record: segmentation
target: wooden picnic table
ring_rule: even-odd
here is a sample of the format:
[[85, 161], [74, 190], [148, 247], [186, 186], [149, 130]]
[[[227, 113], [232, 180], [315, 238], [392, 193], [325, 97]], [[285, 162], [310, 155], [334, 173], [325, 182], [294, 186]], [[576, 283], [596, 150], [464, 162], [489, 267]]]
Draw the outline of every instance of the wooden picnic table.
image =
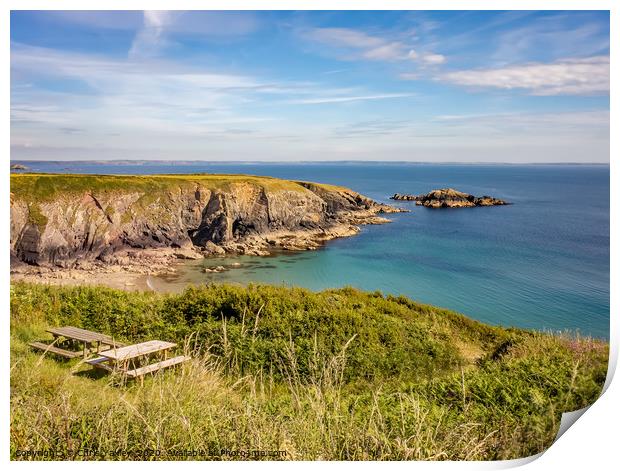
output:
[[55, 336], [60, 336], [81, 341], [90, 342], [98, 341], [104, 343], [109, 342], [114, 344], [112, 337], [108, 335], [90, 331], [72, 326], [68, 326], [64, 327], [56, 327], [45, 330]]
[[90, 352], [89, 345], [96, 345], [96, 352], [100, 353], [102, 345], [112, 347], [123, 346], [119, 342], [115, 341], [111, 336], [71, 326], [48, 328], [47, 330], [50, 333], [56, 338], [61, 337], [71, 340], [80, 342], [83, 344], [82, 353], [85, 359]]
[[115, 362], [119, 362], [126, 361], [158, 352], [165, 352], [171, 348], [176, 347], [176, 343], [154, 340], [127, 346], [120, 348], [114, 348], [100, 353], [100, 355], [105, 357]]
[[[129, 377], [142, 379], [145, 374], [155, 372], [161, 369], [181, 363], [190, 358], [183, 355], [168, 359], [167, 352], [178, 345], [175, 343], [157, 340], [153, 340], [145, 342], [118, 348], [113, 348], [99, 353], [99, 357], [87, 362], [96, 367], [105, 369], [109, 371], [119, 372]], [[129, 368], [129, 364], [136, 360], [163, 353], [163, 360], [144, 366]]]
[[[95, 345], [97, 354], [101, 351], [103, 346], [108, 347], [119, 347], [123, 345], [115, 341], [111, 336], [71, 326], [50, 328], [46, 330], [54, 336], [54, 340], [51, 345], [41, 342], [35, 342], [29, 343], [32, 347], [46, 352], [50, 352], [68, 358], [73, 358], [81, 356], [85, 358], [92, 352], [91, 345]], [[78, 342], [82, 344], [81, 352], [60, 347], [53, 344], [60, 338], [65, 339], [73, 343]]]

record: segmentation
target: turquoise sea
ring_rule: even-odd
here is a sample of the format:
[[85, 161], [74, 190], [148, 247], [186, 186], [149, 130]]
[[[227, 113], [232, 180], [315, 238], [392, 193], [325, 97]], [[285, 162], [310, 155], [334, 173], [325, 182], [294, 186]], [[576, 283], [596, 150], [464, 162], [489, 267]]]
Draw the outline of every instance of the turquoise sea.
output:
[[[389, 163], [310, 163], [288, 164], [249, 163], [226, 164], [212, 163], [164, 163], [144, 162], [135, 164], [70, 162], [23, 162], [35, 171], [83, 173], [146, 174], [163, 173], [242, 173], [321, 182], [346, 186], [378, 201], [388, 202], [393, 193], [423, 193], [437, 188], [450, 187], [477, 195], [487, 194], [514, 202], [511, 206], [480, 208], [431, 210], [404, 201], [397, 204], [413, 211], [389, 216], [392, 224], [364, 227], [358, 236], [332, 241], [316, 252], [286, 253], [266, 258], [250, 257], [189, 262], [175, 276], [149, 279], [149, 283], [157, 289], [180, 290], [188, 283], [223, 282], [247, 283], [255, 282], [303, 286], [314, 290], [349, 285], [367, 290], [406, 295], [419, 301], [450, 308], [487, 323], [545, 330], [570, 330], [602, 338], [609, 338], [610, 248], [609, 165], [452, 165]], [[223, 273], [203, 273], [206, 265], [223, 265], [231, 268]]]

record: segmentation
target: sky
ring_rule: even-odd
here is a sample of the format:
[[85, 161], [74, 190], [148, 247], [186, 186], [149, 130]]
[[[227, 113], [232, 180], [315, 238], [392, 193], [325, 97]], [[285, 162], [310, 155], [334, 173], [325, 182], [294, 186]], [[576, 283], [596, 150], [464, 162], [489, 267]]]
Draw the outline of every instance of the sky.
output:
[[605, 11], [378, 11], [313, 12], [261, 11], [12, 11], [11, 16], [11, 159], [16, 160], [89, 160], [134, 159], [234, 161], [383, 161], [536, 163], [549, 162], [609, 163], [609, 13]]

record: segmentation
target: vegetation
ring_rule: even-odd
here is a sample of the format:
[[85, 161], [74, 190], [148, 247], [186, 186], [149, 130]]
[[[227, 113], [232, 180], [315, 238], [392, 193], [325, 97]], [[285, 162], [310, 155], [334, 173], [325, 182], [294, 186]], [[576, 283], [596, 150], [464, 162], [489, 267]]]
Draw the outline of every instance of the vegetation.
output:
[[[120, 222], [124, 224], [132, 221], [138, 215], [147, 213], [152, 222], [169, 219], [171, 215], [167, 204], [182, 191], [194, 193], [198, 184], [202, 189], [227, 191], [248, 185], [270, 192], [286, 191], [309, 192], [303, 183], [264, 176], [204, 174], [180, 175], [104, 175], [11, 173], [11, 202], [18, 201], [25, 202], [28, 207], [28, 221], [38, 227], [39, 231], [43, 232], [48, 221], [40, 205], [50, 202], [62, 203], [76, 197], [81, 198], [87, 193], [101, 200], [97, 204], [104, 203], [103, 211], [110, 220], [116, 211], [109, 202], [115, 201], [117, 196], [129, 193], [136, 193], [140, 195], [121, 216]], [[334, 191], [350, 191], [345, 188], [322, 184], [311, 183], [313, 190]]]
[[[292, 181], [263, 176], [206, 174], [180, 175], [115, 175], [53, 174], [17, 173], [11, 175], [11, 192], [19, 199], [38, 202], [57, 200], [59, 196], [73, 193], [82, 194], [86, 192], [99, 194], [132, 191], [154, 195], [159, 195], [168, 191], [176, 191], [180, 188], [195, 188], [197, 183], [208, 189], [220, 189], [224, 190], [235, 184], [250, 184], [259, 186], [267, 190], [274, 191], [286, 190], [303, 192], [307, 191], [301, 184]], [[343, 189], [328, 185], [314, 184], [325, 189]]]
[[[455, 313], [396, 297], [347, 288], [314, 293], [303, 289], [252, 285], [246, 288], [221, 285], [189, 289], [176, 296], [88, 287], [57, 287], [17, 283], [11, 287], [11, 454], [14, 459], [44, 458], [24, 455], [24, 451], [46, 450], [58, 458], [233, 459], [258, 459], [263, 455], [244, 452], [259, 450], [269, 459], [309, 459], [352, 460], [359, 459], [484, 460], [517, 458], [541, 452], [553, 442], [563, 411], [579, 409], [596, 401], [607, 373], [608, 345], [602, 341], [487, 326]], [[29, 350], [27, 342], [45, 337], [45, 327], [52, 325], [74, 325], [111, 334], [122, 341], [133, 342], [155, 338], [180, 342], [194, 359], [178, 369], [153, 376], [144, 382], [119, 385], [114, 376], [94, 374], [77, 360], [65, 362]]]

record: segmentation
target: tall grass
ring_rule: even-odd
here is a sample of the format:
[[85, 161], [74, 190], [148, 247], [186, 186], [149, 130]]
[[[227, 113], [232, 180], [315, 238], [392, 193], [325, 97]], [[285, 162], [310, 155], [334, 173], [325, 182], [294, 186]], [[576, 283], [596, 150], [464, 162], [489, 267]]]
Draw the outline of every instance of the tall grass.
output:
[[[557, 431], [561, 412], [586, 406], [596, 399], [605, 378], [608, 347], [601, 341], [487, 327], [458, 315], [406, 300], [346, 289], [320, 293], [269, 287], [238, 288], [210, 287], [174, 296], [125, 293], [96, 288], [56, 288], [17, 284], [12, 291], [11, 354], [11, 452], [13, 459], [32, 459], [24, 451], [55, 451], [60, 459], [190, 459], [481, 460], [515, 458], [538, 453], [550, 445]], [[179, 341], [192, 360], [176, 369], [149, 377], [143, 384], [131, 382], [119, 387], [117, 378], [92, 372], [78, 361], [62, 362], [30, 351], [25, 342], [43, 336], [45, 325], [71, 323], [84, 326], [109, 325], [108, 332], [130, 342], [152, 336]], [[456, 340], [478, 354], [473, 359], [452, 345]], [[421, 371], [395, 364], [410, 359]], [[425, 343], [414, 334], [420, 329], [427, 331]], [[318, 325], [328, 323], [331, 339]], [[403, 320], [390, 330], [393, 318]], [[174, 317], [176, 325], [166, 324]]]

